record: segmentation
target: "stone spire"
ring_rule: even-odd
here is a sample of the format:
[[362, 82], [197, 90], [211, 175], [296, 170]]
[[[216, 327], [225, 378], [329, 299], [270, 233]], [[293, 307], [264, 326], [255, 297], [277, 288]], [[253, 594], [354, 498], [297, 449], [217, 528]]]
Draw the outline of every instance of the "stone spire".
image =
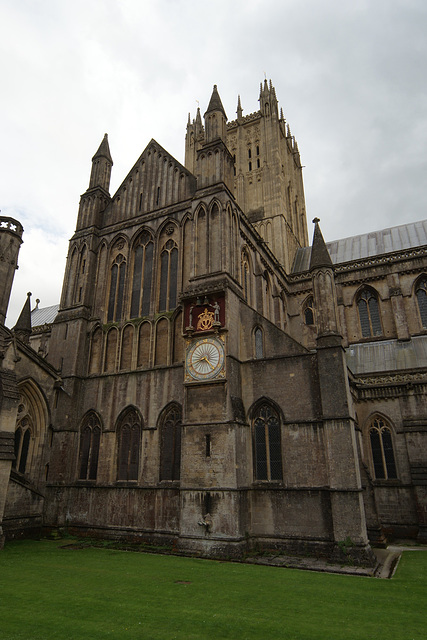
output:
[[108, 134], [106, 133], [97, 151], [92, 159], [92, 167], [89, 188], [90, 189], [97, 187], [101, 187], [108, 193], [110, 184], [111, 170], [113, 162], [110, 152], [108, 140]]
[[106, 132], [97, 151], [93, 157], [92, 160], [93, 161], [98, 158], [103, 157], [107, 159], [113, 165], [113, 161], [110, 152], [108, 140], [108, 135]]
[[277, 100], [274, 86], [272, 84], [272, 80], [268, 85], [267, 79], [264, 80], [264, 87], [261, 82], [260, 89], [260, 95], [259, 97], [261, 112], [264, 116], [268, 117], [273, 116], [278, 119], [279, 118], [278, 109], [278, 102]]
[[225, 144], [226, 141], [227, 133], [226, 129], [227, 117], [217, 89], [217, 85], [214, 85], [213, 91], [211, 97], [207, 110], [204, 115], [205, 123], [205, 140], [207, 144], [218, 139], [222, 139]]
[[313, 240], [310, 267], [316, 313], [317, 339], [319, 346], [323, 338], [333, 336], [337, 336], [337, 344], [341, 344], [341, 335], [339, 334], [338, 313], [338, 308], [333, 265], [319, 226], [319, 219], [315, 218], [313, 222], [315, 226]]
[[237, 112], [236, 110], [237, 116], [237, 117], [239, 120], [242, 119], [243, 110], [242, 109], [240, 95], [238, 95]]
[[203, 130], [202, 117], [201, 119], [200, 107], [197, 107], [197, 109], [195, 121], [195, 132], [196, 136], [200, 135], [200, 132], [201, 134]]
[[315, 226], [314, 231], [309, 271], [314, 269], [324, 267], [333, 268], [333, 264], [321, 231], [319, 225], [320, 219], [316, 217], [312, 220]]
[[227, 116], [223, 107], [222, 102], [217, 89], [217, 85], [215, 83], [212, 93], [208, 107], [204, 115], [205, 119], [208, 113], [216, 111], [220, 111], [223, 115], [227, 121]]
[[28, 291], [27, 297], [19, 317], [13, 329], [13, 331], [18, 338], [23, 342], [29, 345], [29, 337], [32, 331], [31, 324], [31, 304], [30, 299], [32, 294]]

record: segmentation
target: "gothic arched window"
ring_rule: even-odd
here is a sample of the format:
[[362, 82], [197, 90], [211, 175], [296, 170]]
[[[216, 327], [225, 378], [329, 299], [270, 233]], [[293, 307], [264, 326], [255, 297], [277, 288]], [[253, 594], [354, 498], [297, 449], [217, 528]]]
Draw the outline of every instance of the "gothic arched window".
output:
[[25, 473], [26, 469], [29, 450], [30, 441], [32, 433], [30, 421], [28, 417], [25, 417], [19, 421], [18, 426], [15, 432], [15, 440], [14, 447], [15, 459], [12, 464], [13, 468], [14, 468], [21, 473]]
[[361, 328], [363, 337], [369, 337], [382, 335], [382, 330], [377, 296], [370, 289], [364, 288], [359, 294], [357, 303]]
[[167, 480], [172, 481], [180, 479], [181, 438], [181, 430], [182, 414], [179, 405], [173, 405], [166, 411], [161, 422], [160, 433], [161, 442], [160, 459], [160, 480], [163, 481]]
[[418, 305], [422, 326], [425, 329], [427, 329], [427, 279], [422, 279], [419, 283], [416, 290], [416, 294]]
[[174, 309], [176, 307], [177, 297], [178, 254], [178, 250], [175, 242], [170, 238], [164, 246], [161, 252], [160, 259], [160, 283], [159, 306], [159, 311], [165, 311]]
[[140, 451], [141, 429], [141, 420], [136, 410], [131, 408], [124, 412], [119, 420], [117, 429], [118, 437], [118, 472], [117, 476], [118, 480], [138, 480]]
[[118, 254], [113, 263], [111, 269], [110, 290], [108, 306], [108, 312], [107, 321], [110, 322], [120, 320], [122, 315], [124, 289], [126, 273], [126, 260], [122, 254]]
[[304, 311], [304, 323], [309, 326], [315, 325], [314, 324], [314, 302], [312, 297], [310, 296], [307, 300], [305, 304]]
[[100, 441], [101, 435], [101, 429], [100, 422], [95, 413], [90, 413], [83, 422], [80, 438], [79, 469], [79, 479], [86, 480], [96, 480], [97, 474]]
[[249, 260], [246, 252], [243, 251], [241, 261], [241, 273], [242, 285], [245, 299], [250, 305], [250, 273]]
[[372, 420], [369, 431], [371, 449], [375, 479], [393, 479], [397, 478], [397, 474], [393, 446], [391, 430], [385, 421], [381, 417], [376, 417]]
[[255, 476], [256, 480], [278, 481], [282, 479], [282, 459], [281, 446], [280, 419], [276, 410], [269, 403], [262, 403], [256, 410], [253, 416], [252, 423], [254, 437], [255, 471]]
[[150, 311], [151, 290], [153, 267], [153, 259], [154, 245], [148, 232], [144, 232], [139, 239], [134, 256], [134, 266], [132, 287], [131, 310], [131, 318], [149, 315]]
[[263, 348], [263, 333], [261, 328], [257, 327], [254, 332], [255, 350], [255, 358], [259, 359], [264, 357]]

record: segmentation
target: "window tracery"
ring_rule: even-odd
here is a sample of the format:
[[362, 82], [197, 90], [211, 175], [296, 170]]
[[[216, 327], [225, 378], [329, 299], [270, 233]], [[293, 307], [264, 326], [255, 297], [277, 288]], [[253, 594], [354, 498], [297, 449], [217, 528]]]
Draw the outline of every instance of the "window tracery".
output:
[[427, 278], [423, 278], [417, 285], [416, 294], [419, 312], [422, 325], [423, 329], [427, 329]]
[[153, 265], [154, 245], [151, 236], [148, 232], [144, 232], [140, 237], [134, 253], [134, 266], [132, 286], [131, 309], [130, 318], [146, 316], [150, 314], [151, 291], [152, 283]]
[[357, 303], [360, 323], [363, 337], [369, 337], [382, 335], [382, 331], [381, 322], [377, 297], [372, 290], [368, 288], [364, 288], [359, 294]]
[[375, 479], [393, 479], [397, 478], [397, 473], [392, 438], [391, 429], [383, 418], [377, 416], [371, 422], [369, 430], [370, 442]]
[[314, 301], [312, 296], [310, 296], [307, 300], [304, 307], [304, 322], [307, 326], [311, 326], [314, 325]]
[[160, 280], [159, 303], [159, 311], [167, 311], [176, 308], [177, 298], [178, 257], [178, 249], [176, 243], [170, 238], [163, 247], [160, 256]]
[[173, 405], [167, 410], [162, 419], [161, 424], [161, 433], [160, 437], [161, 441], [160, 464], [160, 481], [176, 481], [180, 479], [181, 438], [181, 431], [182, 415], [181, 408], [177, 405]]
[[281, 446], [280, 419], [276, 410], [268, 403], [264, 401], [256, 410], [253, 416], [252, 423], [254, 438], [255, 468], [255, 480], [278, 481], [282, 480], [282, 459]]
[[96, 480], [98, 466], [99, 452], [101, 433], [101, 428], [99, 419], [95, 413], [91, 412], [85, 419], [82, 425], [80, 439], [79, 466], [79, 479], [86, 480]]
[[132, 408], [128, 408], [120, 417], [117, 429], [118, 439], [118, 469], [117, 476], [118, 480], [137, 480], [139, 471], [140, 443], [142, 422], [136, 410]]
[[27, 415], [19, 420], [15, 433], [15, 440], [14, 447], [15, 459], [11, 466], [22, 474], [26, 473], [30, 442], [32, 434], [31, 418]]
[[126, 259], [120, 252], [116, 257], [111, 268], [110, 289], [107, 320], [109, 322], [121, 320], [122, 313], [124, 292], [126, 273]]

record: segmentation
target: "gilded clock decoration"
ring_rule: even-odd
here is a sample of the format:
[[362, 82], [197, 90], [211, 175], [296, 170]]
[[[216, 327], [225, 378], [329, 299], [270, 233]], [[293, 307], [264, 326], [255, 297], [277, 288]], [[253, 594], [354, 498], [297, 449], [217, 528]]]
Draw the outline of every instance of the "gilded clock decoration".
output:
[[186, 360], [186, 374], [187, 380], [209, 380], [218, 377], [223, 377], [225, 374], [224, 368], [225, 360], [224, 346], [221, 339], [211, 337], [195, 341], [188, 348]]
[[198, 319], [196, 330], [199, 331], [201, 330], [204, 331], [211, 329], [214, 321], [214, 312], [210, 312], [206, 307], [203, 312], [199, 314]]

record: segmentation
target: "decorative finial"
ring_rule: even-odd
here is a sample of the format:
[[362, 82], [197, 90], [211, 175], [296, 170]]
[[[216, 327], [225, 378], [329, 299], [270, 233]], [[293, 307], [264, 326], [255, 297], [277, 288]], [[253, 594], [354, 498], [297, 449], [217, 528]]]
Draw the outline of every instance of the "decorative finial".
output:
[[312, 223], [316, 224], [320, 222], [320, 219], [317, 217], [315, 217], [312, 221]]

